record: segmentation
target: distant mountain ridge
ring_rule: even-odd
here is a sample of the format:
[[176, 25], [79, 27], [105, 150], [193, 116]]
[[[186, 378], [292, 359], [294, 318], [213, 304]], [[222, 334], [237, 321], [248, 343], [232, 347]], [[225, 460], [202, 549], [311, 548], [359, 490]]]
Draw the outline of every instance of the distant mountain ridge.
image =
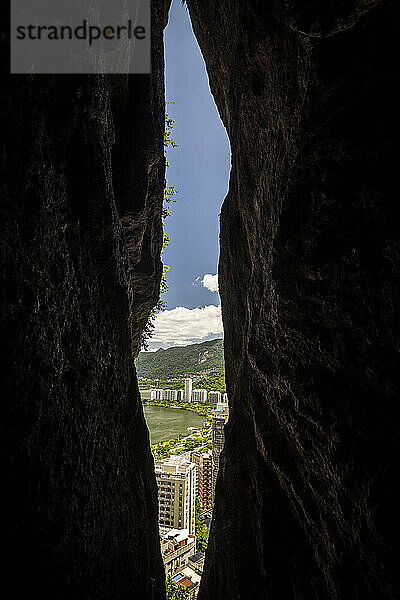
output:
[[165, 349], [160, 349], [155, 352], [140, 352], [136, 365], [138, 377], [153, 379], [162, 379], [183, 377], [189, 375], [198, 375], [224, 372], [223, 339], [219, 339], [204, 342], [200, 344], [194, 344], [182, 347], [176, 347]]

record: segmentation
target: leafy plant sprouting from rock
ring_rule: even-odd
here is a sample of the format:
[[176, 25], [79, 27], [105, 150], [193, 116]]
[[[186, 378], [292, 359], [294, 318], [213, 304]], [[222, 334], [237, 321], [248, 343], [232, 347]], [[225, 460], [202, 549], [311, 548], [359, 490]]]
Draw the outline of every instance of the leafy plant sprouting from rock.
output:
[[[161, 299], [161, 294], [165, 293], [169, 288], [166, 279], [166, 274], [170, 268], [168, 265], [163, 264], [163, 270], [160, 285], [160, 295], [157, 303], [150, 313], [148, 321], [142, 333], [141, 340], [141, 348], [148, 351], [148, 341], [154, 333], [154, 326], [155, 319], [158, 313], [166, 309], [167, 302]], [[173, 202], [177, 201], [175, 197], [178, 191], [174, 186], [168, 186], [165, 178], [162, 214], [164, 232], [163, 239], [163, 246], [161, 251], [161, 255], [164, 250], [170, 243], [170, 237], [166, 235], [164, 221], [170, 215], [172, 211], [169, 205]], [[176, 149], [179, 145], [172, 139], [172, 132], [174, 121], [166, 112], [165, 114], [164, 145], [165, 150], [170, 147]], [[166, 160], [166, 166], [169, 166], [168, 160]]]

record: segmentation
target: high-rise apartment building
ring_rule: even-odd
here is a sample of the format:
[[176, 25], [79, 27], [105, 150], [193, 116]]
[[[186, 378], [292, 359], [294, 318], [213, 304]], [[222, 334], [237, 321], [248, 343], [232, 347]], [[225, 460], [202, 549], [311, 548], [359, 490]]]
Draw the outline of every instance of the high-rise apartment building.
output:
[[185, 402], [191, 402], [192, 398], [192, 384], [193, 382], [191, 378], [185, 378], [184, 382], [185, 390], [185, 398], [184, 396]]
[[163, 398], [163, 394], [164, 390], [162, 389], [151, 389], [150, 392], [150, 399], [153, 400], [162, 400]]
[[168, 401], [175, 402], [177, 399], [177, 391], [175, 390], [164, 390], [163, 393], [163, 399]]
[[208, 402], [217, 404], [215, 403], [221, 402], [221, 393], [218, 391], [210, 391], [208, 394]]
[[204, 510], [212, 509], [213, 499], [213, 483], [212, 456], [210, 452], [192, 451], [190, 456], [192, 462], [197, 466], [197, 478], [196, 495], [199, 499], [201, 505]]
[[155, 471], [158, 488], [159, 510], [159, 526], [162, 533], [174, 528], [177, 529], [188, 529], [190, 534], [195, 534], [195, 504], [196, 480], [197, 476], [195, 464], [181, 457], [173, 456], [167, 459], [155, 461]]
[[192, 392], [192, 402], [205, 403], [207, 402], [207, 390], [205, 389], [194, 389]]
[[229, 417], [229, 411], [227, 405], [222, 405], [220, 409], [212, 411], [212, 445], [213, 467], [213, 497], [215, 492], [215, 487], [219, 466], [220, 455], [223, 449], [225, 440], [224, 431], [224, 427]]
[[225, 393], [223, 395], [223, 402], [227, 404], [228, 402], [228, 395], [229, 394]]

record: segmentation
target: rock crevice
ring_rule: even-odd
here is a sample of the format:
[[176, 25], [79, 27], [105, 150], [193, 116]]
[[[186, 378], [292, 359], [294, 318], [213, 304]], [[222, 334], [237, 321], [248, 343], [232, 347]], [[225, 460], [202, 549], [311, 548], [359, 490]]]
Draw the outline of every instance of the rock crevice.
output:
[[[161, 221], [164, 180], [164, 92], [163, 37], [169, 2], [153, 2], [152, 21], [152, 74], [136, 76], [18, 76], [9, 74], [7, 32], [2, 33], [1, 146], [2, 197], [1, 202], [2, 304], [1, 335], [4, 349], [2, 391], [2, 533], [7, 559], [3, 565], [3, 585], [16, 598], [119, 600], [138, 598], [160, 600], [165, 596], [164, 574], [159, 545], [157, 493], [147, 428], [144, 420], [133, 361], [143, 327], [158, 297], [162, 266], [159, 258], [163, 240]], [[2, 23], [9, 23], [5, 5]]]
[[393, 488], [396, 477], [398, 447], [396, 394], [399, 387], [398, 334], [399, 236], [393, 224], [398, 175], [398, 113], [394, 88], [399, 79], [398, 8], [394, 2], [309, 3], [187, 1], [193, 27], [206, 63], [211, 88], [231, 142], [232, 166], [229, 191], [221, 210], [221, 249], [219, 280], [225, 335], [226, 376], [231, 409], [216, 494], [216, 504], [200, 599], [226, 598], [230, 600], [257, 598], [336, 599], [397, 598], [398, 580], [394, 563], [398, 542], [394, 533], [398, 524]]

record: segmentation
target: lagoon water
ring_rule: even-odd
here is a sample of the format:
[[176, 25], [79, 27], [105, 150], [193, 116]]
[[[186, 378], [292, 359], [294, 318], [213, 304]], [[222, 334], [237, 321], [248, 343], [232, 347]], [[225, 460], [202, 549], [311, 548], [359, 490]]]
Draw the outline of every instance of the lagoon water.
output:
[[187, 433], [187, 427], [200, 427], [204, 421], [204, 417], [190, 411], [152, 406], [144, 406], [144, 414], [150, 433], [150, 439], [151, 443], [157, 443], [164, 440], [168, 440], [173, 438], [180, 434]]

